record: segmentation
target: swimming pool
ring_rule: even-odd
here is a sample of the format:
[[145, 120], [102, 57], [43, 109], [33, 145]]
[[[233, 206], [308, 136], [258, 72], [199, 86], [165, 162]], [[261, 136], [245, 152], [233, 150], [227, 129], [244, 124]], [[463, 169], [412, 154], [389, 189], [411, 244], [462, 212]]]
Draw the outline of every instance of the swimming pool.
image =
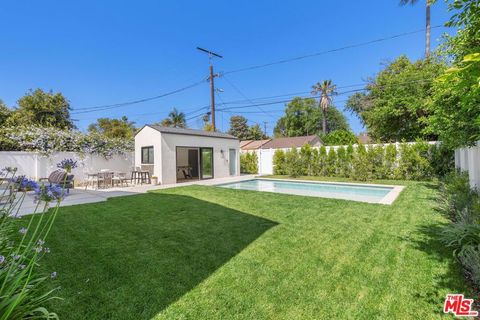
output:
[[219, 187], [234, 189], [248, 190], [289, 194], [307, 196], [329, 198], [341, 199], [365, 202], [374, 203], [391, 204], [404, 187], [398, 186], [374, 185], [361, 184], [321, 182], [290, 180], [266, 179], [252, 179], [243, 181], [217, 185]]

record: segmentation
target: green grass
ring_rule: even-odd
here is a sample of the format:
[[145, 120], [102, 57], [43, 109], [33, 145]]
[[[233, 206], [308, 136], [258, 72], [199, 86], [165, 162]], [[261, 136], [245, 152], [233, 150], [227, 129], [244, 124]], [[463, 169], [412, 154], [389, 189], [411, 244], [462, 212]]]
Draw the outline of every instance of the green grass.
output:
[[62, 208], [48, 243], [52, 252], [41, 262], [45, 272], [58, 271], [58, 277], [53, 284], [61, 287], [57, 294], [64, 299], [50, 306], [64, 319], [326, 319], [340, 318], [371, 319], [427, 319], [441, 317], [444, 297], [448, 292], [469, 293], [460, 271], [449, 250], [443, 247], [438, 240], [438, 230], [445, 221], [435, 210], [436, 185], [431, 183], [390, 182], [407, 186], [392, 206], [338, 200], [234, 190], [203, 186], [191, 186], [165, 190], [147, 194], [111, 199], [107, 202]]

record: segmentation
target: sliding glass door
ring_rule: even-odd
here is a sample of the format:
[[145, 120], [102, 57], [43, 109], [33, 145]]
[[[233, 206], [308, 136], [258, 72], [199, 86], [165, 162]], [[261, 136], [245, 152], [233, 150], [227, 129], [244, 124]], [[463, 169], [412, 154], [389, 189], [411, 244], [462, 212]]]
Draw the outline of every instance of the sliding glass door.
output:
[[213, 148], [200, 148], [200, 153], [201, 175], [201, 179], [209, 179], [214, 177], [213, 162]]

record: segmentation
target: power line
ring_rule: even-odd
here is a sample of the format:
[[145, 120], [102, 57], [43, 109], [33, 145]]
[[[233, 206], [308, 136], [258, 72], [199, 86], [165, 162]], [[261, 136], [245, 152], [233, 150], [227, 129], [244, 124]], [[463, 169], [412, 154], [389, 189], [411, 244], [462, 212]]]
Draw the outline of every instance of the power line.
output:
[[[199, 85], [205, 82], [205, 80], [202, 80], [181, 88], [159, 95], [152, 97], [136, 100], [107, 105], [93, 107], [77, 108], [72, 108], [75, 110], [70, 114], [78, 114], [94, 112], [99, 111], [108, 110], [125, 106], [137, 104], [154, 100], [162, 98], [171, 95], [184, 91]], [[82, 110], [80, 111], [74, 111], [76, 110]]]
[[[337, 48], [310, 54], [295, 57], [287, 59], [280, 60], [268, 63], [246, 67], [224, 72], [223, 74], [229, 74], [247, 71], [271, 66], [279, 64], [282, 64], [305, 59], [327, 54], [331, 53], [345, 50], [369, 45], [394, 39], [411, 35], [425, 32], [425, 28], [414, 31], [407, 32], [394, 35], [364, 42], [345, 46]], [[430, 28], [433, 29], [444, 27], [443, 25], [437, 25]]]
[[[235, 86], [224, 74], [223, 77], [232, 88], [236, 91], [248, 101], [253, 104], [255, 103], [247, 97], [237, 86]], [[274, 118], [275, 117], [264, 110], [259, 106], [256, 107], [265, 114], [269, 116], [270, 117]]]
[[[235, 109], [240, 109], [252, 107], [257, 107], [255, 100], [261, 100], [279, 97], [294, 96], [302, 98], [314, 98], [310, 95], [304, 96], [298, 96], [298, 94], [306, 94], [311, 92], [309, 91], [303, 91], [301, 92], [290, 93], [264, 97], [259, 97], [246, 100], [223, 101], [220, 96], [218, 96], [222, 101], [222, 105], [226, 106], [234, 104], [238, 104], [247, 102], [251, 102], [252, 106], [246, 105], [235, 107], [226, 107], [222, 110]], [[373, 85], [380, 89], [393, 86], [405, 86], [413, 83], [426, 82], [433, 80], [433, 78], [413, 78], [413, 80], [387, 85], [377, 85], [374, 83], [365, 82], [361, 84], [355, 84], [338, 87], [338, 89], [369, 85]], [[205, 112], [200, 111], [206, 111], [210, 108], [209, 104], [188, 112], [184, 114], [187, 116], [192, 115], [196, 113], [201, 112], [199, 115], [194, 115], [186, 120], [193, 119], [197, 117], [205, 115]], [[269, 105], [281, 103], [290, 102], [291, 98], [287, 100], [274, 101], [262, 103], [264, 105]], [[132, 114], [128, 117], [148, 115], [156, 115], [161, 113], [159, 112], [153, 112], [151, 113]], [[340, 95], [348, 93], [365, 91], [368, 88], [359, 89], [341, 92]], [[264, 113], [264, 111], [257, 112], [251, 111], [243, 111], [239, 113]], [[81, 120], [97, 119], [95, 118], [85, 118]], [[348, 100], [335, 101], [339, 103], [347, 101]], [[267, 112], [279, 112], [276, 110], [270, 110]], [[221, 111], [221, 109], [216, 111]]]

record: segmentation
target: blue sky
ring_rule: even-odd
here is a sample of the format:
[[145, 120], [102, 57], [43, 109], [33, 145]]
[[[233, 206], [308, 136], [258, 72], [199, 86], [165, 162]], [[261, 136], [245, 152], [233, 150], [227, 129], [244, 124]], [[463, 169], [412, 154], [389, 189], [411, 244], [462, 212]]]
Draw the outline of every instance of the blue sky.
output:
[[[98, 117], [119, 117], [126, 115], [139, 126], [161, 120], [174, 107], [186, 113], [188, 119], [200, 114], [191, 112], [209, 104], [209, 88], [206, 82], [183, 92], [157, 100], [106, 110], [78, 114], [79, 108], [100, 106], [156, 96], [204, 79], [208, 72], [208, 58], [196, 50], [197, 46], [205, 47], [222, 54], [225, 58], [214, 60], [216, 71], [223, 72], [336, 48], [424, 28], [425, 20], [424, 0], [414, 6], [400, 7], [397, 0], [353, 1], [141, 1], [5, 1], [0, 4], [0, 98], [9, 106], [14, 106], [19, 98], [30, 89], [39, 88], [62, 92], [70, 101], [77, 127], [83, 130]], [[331, 79], [340, 87], [360, 84], [381, 69], [381, 64], [404, 53], [412, 59], [422, 58], [424, 49], [424, 33], [412, 35], [354, 49], [344, 50], [294, 62], [232, 74], [216, 79], [217, 87], [224, 90], [217, 99], [217, 108], [222, 108], [221, 103], [239, 100], [260, 101], [255, 98], [310, 91], [311, 84], [324, 79]], [[229, 110], [237, 114], [244, 114], [253, 124], [267, 122], [267, 131], [271, 133], [277, 118], [281, 116], [284, 103], [264, 106]], [[450, 16], [443, 1], [437, 1], [432, 10], [432, 26], [443, 24]], [[228, 120], [232, 113], [218, 112], [217, 128], [228, 131]], [[450, 31], [444, 27], [432, 31], [432, 45], [436, 47], [442, 33]], [[363, 131], [359, 120], [346, 113], [353, 131]], [[335, 97], [335, 104], [342, 111], [347, 95]], [[201, 116], [187, 121], [190, 127], [201, 127]], [[261, 101], [280, 101], [286, 97]], [[242, 105], [253, 104], [246, 101]]]

